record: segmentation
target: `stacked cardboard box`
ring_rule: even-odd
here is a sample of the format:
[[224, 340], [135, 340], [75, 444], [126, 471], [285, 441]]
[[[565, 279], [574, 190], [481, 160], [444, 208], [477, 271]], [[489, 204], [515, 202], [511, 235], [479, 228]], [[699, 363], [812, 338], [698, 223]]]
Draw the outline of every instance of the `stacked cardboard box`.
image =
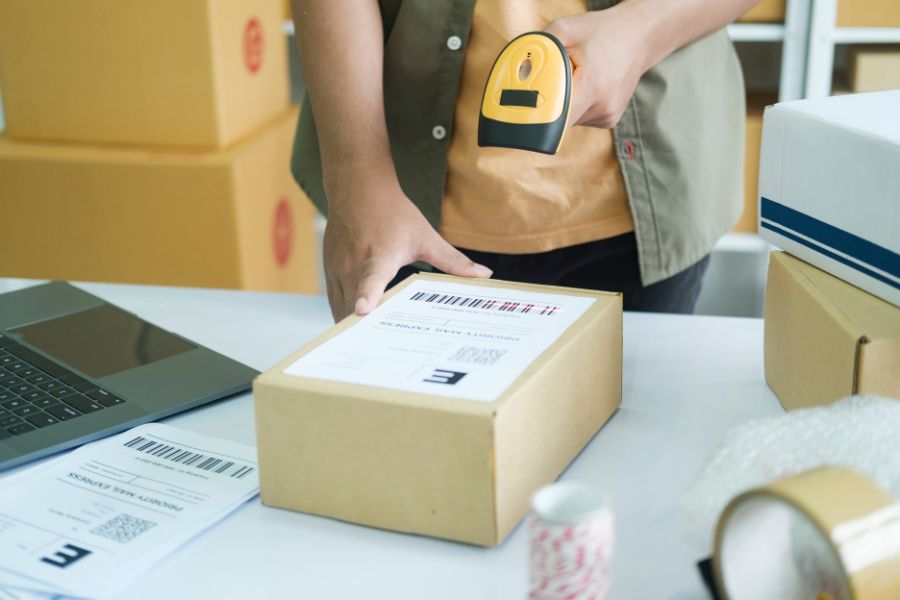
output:
[[294, 113], [289, 104], [287, 40], [283, 34], [284, 9], [283, 0], [161, 0], [149, 3], [138, 0], [74, 0], [70, 2], [0, 0], [0, 79], [6, 115], [6, 136], [0, 144], [0, 197], [16, 229], [7, 231], [0, 267], [3, 275], [166, 284], [310, 291], [314, 290], [312, 214], [288, 175]]
[[786, 0], [762, 0], [752, 8], [744, 15], [739, 20], [739, 22], [776, 23], [785, 21], [786, 7]]
[[900, 398], [900, 309], [788, 254], [776, 252], [771, 255], [767, 288], [765, 333], [765, 370], [767, 381], [787, 408], [802, 408], [835, 401], [851, 394], [871, 393]]
[[900, 89], [900, 46], [876, 46], [867, 45], [863, 46], [851, 46], [849, 50], [848, 63], [850, 89], [854, 92], [867, 92]]
[[900, 3], [896, 0], [839, 0], [838, 5], [836, 24], [839, 27], [900, 27]]
[[785, 103], [765, 110], [759, 187], [761, 236], [795, 256], [776, 254], [772, 257], [766, 294], [765, 367], [767, 381], [787, 409], [831, 402], [850, 393], [870, 392], [900, 398], [900, 202], [900, 176], [895, 168], [900, 162], [900, 122], [896, 118], [900, 90]]

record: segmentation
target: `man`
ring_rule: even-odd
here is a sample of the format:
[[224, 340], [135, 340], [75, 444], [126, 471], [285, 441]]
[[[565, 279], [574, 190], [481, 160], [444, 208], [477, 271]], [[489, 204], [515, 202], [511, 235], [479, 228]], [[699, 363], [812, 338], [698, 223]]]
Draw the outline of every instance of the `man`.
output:
[[[352, 312], [365, 315], [377, 306], [385, 287], [419, 261], [456, 276], [497, 278], [624, 291], [625, 309], [692, 312], [712, 245], [736, 221], [741, 195], [744, 104], [740, 66], [723, 28], [759, 0], [507, 0], [293, 0], [301, 62], [307, 88], [292, 163], [295, 178], [328, 219], [323, 250], [328, 294], [335, 320]], [[539, 28], [553, 34], [565, 45], [574, 69], [570, 129], [557, 155], [549, 156], [517, 150], [477, 147], [476, 137], [481, 95], [493, 60], [512, 37]]]

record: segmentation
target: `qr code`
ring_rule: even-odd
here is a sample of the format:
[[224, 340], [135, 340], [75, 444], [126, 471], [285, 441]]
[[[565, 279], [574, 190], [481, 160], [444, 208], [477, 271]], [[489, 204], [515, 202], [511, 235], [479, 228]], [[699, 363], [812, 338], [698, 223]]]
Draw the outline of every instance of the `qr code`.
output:
[[124, 544], [129, 542], [142, 533], [156, 526], [155, 522], [142, 519], [124, 513], [117, 516], [103, 524], [91, 530], [90, 533]]
[[506, 354], [506, 350], [467, 346], [459, 349], [450, 359], [452, 361], [489, 366], [497, 362], [502, 356]]

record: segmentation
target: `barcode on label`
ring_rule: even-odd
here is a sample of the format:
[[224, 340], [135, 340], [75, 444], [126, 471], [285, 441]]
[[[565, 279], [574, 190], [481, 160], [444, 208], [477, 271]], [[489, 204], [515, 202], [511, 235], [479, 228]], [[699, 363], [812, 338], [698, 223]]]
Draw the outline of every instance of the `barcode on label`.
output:
[[411, 296], [410, 300], [453, 306], [510, 312], [528, 313], [549, 316], [556, 314], [561, 310], [559, 306], [499, 299], [472, 297], [448, 294], [433, 293], [427, 292], [418, 292]]
[[224, 458], [218, 458], [184, 449], [177, 446], [147, 439], [142, 436], [137, 436], [123, 445], [161, 459], [202, 470], [241, 479], [254, 471], [254, 467]]

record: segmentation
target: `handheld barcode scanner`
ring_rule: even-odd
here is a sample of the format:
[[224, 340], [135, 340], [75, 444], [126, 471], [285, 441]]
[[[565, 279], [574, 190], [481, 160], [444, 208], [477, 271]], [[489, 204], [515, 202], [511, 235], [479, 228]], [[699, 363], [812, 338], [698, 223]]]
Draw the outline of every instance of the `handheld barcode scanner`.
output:
[[530, 32], [516, 37], [503, 50], [494, 63], [484, 90], [478, 129], [478, 145], [482, 147], [503, 147], [555, 154], [565, 133], [570, 105], [572, 75], [570, 62], [564, 47], [555, 36], [543, 32]]

